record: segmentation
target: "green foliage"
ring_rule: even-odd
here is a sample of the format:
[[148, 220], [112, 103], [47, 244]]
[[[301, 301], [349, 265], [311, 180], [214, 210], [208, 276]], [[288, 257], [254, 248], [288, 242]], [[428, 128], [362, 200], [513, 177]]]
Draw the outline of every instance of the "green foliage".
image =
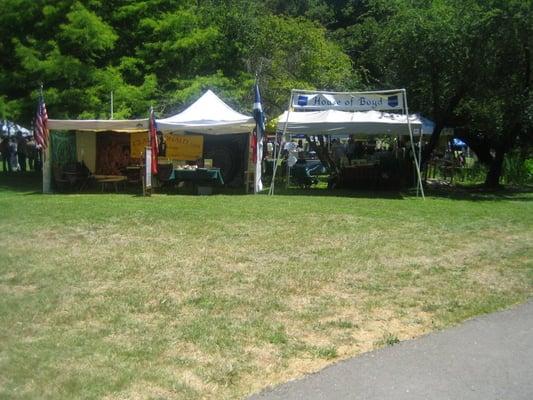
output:
[[[2, 109], [12, 120], [30, 121], [35, 107], [36, 91], [42, 81], [50, 116], [56, 117], [85, 118], [108, 118], [110, 91], [114, 92], [116, 118], [145, 116], [150, 104], [154, 104], [160, 114], [178, 111], [194, 97], [209, 88], [214, 89], [240, 109], [251, 112], [253, 76], [259, 74], [267, 110], [275, 114], [283, 108], [292, 87], [341, 89], [356, 85], [349, 58], [327, 36], [327, 31], [317, 23], [301, 18], [273, 15], [268, 6], [240, 0], [228, 2], [211, 1], [192, 3], [178, 0], [112, 1], [39, 1], [8, 0], [0, 6], [0, 32], [11, 39], [0, 47], [0, 57], [10, 60], [0, 67], [0, 83], [4, 83]], [[317, 11], [318, 2], [310, 2], [306, 9], [311, 13]]]
[[114, 33], [113, 29], [94, 13], [90, 11], [77, 1], [72, 7], [70, 12], [66, 15], [68, 23], [60, 24], [60, 32], [58, 37], [65, 53], [76, 55], [81, 59], [86, 59], [90, 60], [100, 55], [113, 48], [118, 36]]
[[504, 161], [502, 177], [505, 183], [518, 185], [533, 184], [533, 158], [525, 158], [518, 152], [507, 153]]
[[110, 91], [114, 93], [116, 118], [144, 117], [152, 103], [160, 116], [179, 111], [206, 89], [214, 89], [239, 110], [251, 111], [253, 81], [258, 76], [267, 115], [272, 119], [285, 108], [292, 88], [337, 90], [407, 88], [410, 109], [428, 115], [441, 126], [463, 126], [476, 133], [480, 142], [475, 151], [485, 151], [481, 161], [488, 165], [495, 150], [504, 153], [518, 147], [527, 148], [533, 140], [533, 77], [531, 54], [533, 46], [533, 0], [291, 0], [287, 1], [209, 0], [192, 2], [183, 0], [3, 0], [0, 6], [0, 60], [0, 112], [7, 118], [26, 124], [32, 119], [39, 85], [43, 82], [49, 114], [54, 117], [108, 118]]

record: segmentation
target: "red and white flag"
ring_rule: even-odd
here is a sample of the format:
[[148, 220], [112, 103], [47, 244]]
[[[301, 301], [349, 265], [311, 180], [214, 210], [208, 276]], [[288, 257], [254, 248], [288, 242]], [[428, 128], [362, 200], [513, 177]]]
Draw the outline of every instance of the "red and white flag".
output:
[[37, 143], [44, 149], [46, 149], [48, 145], [49, 133], [47, 126], [48, 118], [47, 111], [42, 94], [39, 99], [38, 107], [35, 119], [34, 130], [34, 137]]
[[149, 130], [150, 139], [151, 153], [151, 171], [154, 175], [158, 173], [157, 165], [158, 155], [158, 149], [157, 126], [154, 113], [153, 108], [150, 109]]

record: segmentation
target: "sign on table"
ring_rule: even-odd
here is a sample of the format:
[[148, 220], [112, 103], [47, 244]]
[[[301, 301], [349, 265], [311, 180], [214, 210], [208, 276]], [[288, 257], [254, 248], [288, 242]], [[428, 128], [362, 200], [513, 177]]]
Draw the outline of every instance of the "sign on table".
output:
[[199, 135], [180, 135], [166, 134], [164, 135], [166, 146], [166, 158], [174, 160], [196, 160], [202, 158], [203, 154], [203, 136]]

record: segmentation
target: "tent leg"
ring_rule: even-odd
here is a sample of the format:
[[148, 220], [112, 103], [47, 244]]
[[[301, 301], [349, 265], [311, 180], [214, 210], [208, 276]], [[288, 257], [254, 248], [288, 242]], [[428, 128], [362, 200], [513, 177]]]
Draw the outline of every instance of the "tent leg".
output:
[[277, 166], [280, 158], [284, 140], [288, 125], [289, 117], [291, 110], [293, 101], [294, 91], [295, 90], [291, 90], [291, 94], [289, 104], [286, 121], [285, 122], [281, 140], [279, 148], [277, 157], [275, 159], [275, 164], [274, 166], [272, 180], [270, 189], [269, 194], [272, 195], [274, 194], [275, 180], [277, 170]]
[[[42, 164], [43, 193], [48, 194], [52, 193], [51, 176], [52, 175], [51, 170], [51, 165], [50, 148], [52, 145], [52, 140], [50, 140], [49, 140], [46, 148], [42, 150], [43, 166]], [[51, 138], [51, 131], [48, 136]]]
[[423, 199], [425, 199], [425, 196], [421, 178], [420, 166], [419, 162], [414, 145], [414, 139], [410, 122], [407, 101], [406, 90], [402, 89], [405, 106], [406, 115], [410, 137], [411, 147], [412, 154], [415, 165], [417, 176], [417, 182], [418, 180], [417, 189], [417, 197], [418, 195], [418, 188], [420, 188], [420, 192]]

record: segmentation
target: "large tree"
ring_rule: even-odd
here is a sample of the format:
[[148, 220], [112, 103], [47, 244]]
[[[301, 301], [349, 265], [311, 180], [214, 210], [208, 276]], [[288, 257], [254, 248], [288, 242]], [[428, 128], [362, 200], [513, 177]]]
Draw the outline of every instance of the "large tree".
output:
[[268, 109], [275, 113], [283, 109], [291, 87], [319, 87], [344, 88], [353, 81], [350, 61], [336, 44], [327, 38], [327, 31], [316, 22], [291, 16], [275, 16], [268, 5], [241, 0], [224, 1], [146, 0], [142, 1], [120, 0], [6, 0], [0, 3], [0, 34], [5, 38], [0, 47], [0, 81], [2, 89], [0, 96], [0, 110], [11, 118], [26, 122], [31, 119], [35, 105], [36, 88], [43, 82], [49, 113], [55, 117], [85, 117], [108, 118], [110, 91], [114, 92], [116, 118], [146, 115], [149, 104], [154, 104], [161, 113], [175, 112], [206, 88], [215, 89], [233, 100], [235, 106], [251, 110], [253, 77], [258, 72]]
[[[504, 155], [519, 143], [518, 136], [527, 137], [526, 108], [531, 91], [531, 65], [530, 58], [532, 17], [531, 0], [504, 1], [468, 0], [398, 0], [385, 3], [379, 0], [369, 0], [370, 11], [361, 16], [358, 23], [339, 32], [347, 51], [354, 50], [354, 56], [361, 62], [357, 67], [369, 73], [363, 75], [370, 87], [407, 87], [411, 110], [416, 110], [432, 117], [436, 126], [423, 158], [427, 159], [437, 144], [443, 128], [447, 126], [461, 126], [460, 134], [478, 155], [480, 161], [490, 167], [485, 183], [490, 186], [498, 185]], [[346, 32], [367, 32], [372, 41], [347, 37]]]
[[531, 53], [533, 46], [533, 2], [529, 0], [520, 0], [500, 1], [496, 0], [485, 2], [486, 12], [491, 14], [487, 24], [491, 33], [486, 36], [483, 44], [487, 49], [487, 54], [479, 68], [480, 73], [473, 82], [474, 86], [460, 106], [457, 115], [462, 126], [458, 133], [474, 150], [482, 163], [488, 166], [488, 172], [485, 183], [490, 187], [498, 187], [505, 155], [516, 148], [526, 149], [533, 144], [533, 109], [532, 105], [533, 95], [533, 79]]

